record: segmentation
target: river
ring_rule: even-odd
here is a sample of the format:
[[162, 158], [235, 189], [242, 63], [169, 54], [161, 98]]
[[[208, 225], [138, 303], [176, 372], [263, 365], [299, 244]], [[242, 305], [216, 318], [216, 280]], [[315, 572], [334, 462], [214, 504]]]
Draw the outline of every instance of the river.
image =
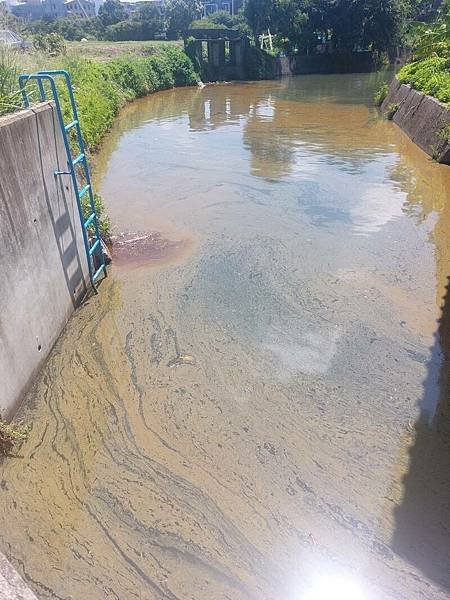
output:
[[0, 547], [40, 598], [74, 599], [287, 600], [442, 600], [450, 595], [450, 359], [449, 294], [444, 301], [450, 273], [450, 167], [436, 165], [393, 124], [381, 118], [371, 101], [382, 74], [289, 77], [278, 81], [171, 90], [136, 101], [125, 108], [106, 140], [96, 165], [96, 184], [106, 203], [117, 238], [114, 265], [96, 295], [89, 298], [70, 321], [20, 411], [20, 418], [34, 427], [18, 456], [4, 460], [0, 467]]

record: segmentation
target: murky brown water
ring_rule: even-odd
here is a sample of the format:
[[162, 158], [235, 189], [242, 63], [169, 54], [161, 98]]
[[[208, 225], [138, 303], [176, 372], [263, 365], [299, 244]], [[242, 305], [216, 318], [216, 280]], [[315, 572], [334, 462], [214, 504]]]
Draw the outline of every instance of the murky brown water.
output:
[[72, 319], [20, 414], [34, 428], [19, 457], [2, 462], [0, 478], [0, 546], [41, 598], [104, 599], [241, 599], [306, 600], [442, 599], [450, 597], [450, 296], [444, 299], [450, 268], [450, 168], [435, 165], [392, 124], [381, 120], [370, 104], [376, 76], [303, 77], [273, 82], [168, 91], [135, 103], [126, 109], [108, 139], [98, 165], [99, 183], [117, 232], [130, 232], [132, 240], [147, 231], [161, 244], [137, 261], [138, 246], [124, 253], [101, 288]]

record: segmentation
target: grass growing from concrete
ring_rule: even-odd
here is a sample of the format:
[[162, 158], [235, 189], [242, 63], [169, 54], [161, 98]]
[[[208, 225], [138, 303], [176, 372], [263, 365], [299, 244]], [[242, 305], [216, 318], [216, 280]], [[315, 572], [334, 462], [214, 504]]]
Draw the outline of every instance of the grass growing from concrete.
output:
[[389, 89], [389, 87], [387, 83], [383, 83], [378, 89], [375, 94], [374, 97], [374, 104], [377, 106], [381, 106], [381, 105], [386, 97]]
[[4, 455], [10, 454], [16, 446], [26, 439], [29, 433], [30, 428], [26, 426], [19, 426], [7, 423], [0, 419], [0, 453]]

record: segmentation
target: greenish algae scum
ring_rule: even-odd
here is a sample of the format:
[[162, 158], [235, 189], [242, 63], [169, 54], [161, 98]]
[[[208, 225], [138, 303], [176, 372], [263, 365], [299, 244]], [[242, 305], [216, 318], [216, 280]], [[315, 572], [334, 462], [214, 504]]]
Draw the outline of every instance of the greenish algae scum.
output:
[[304, 77], [271, 82], [169, 91], [127, 106], [108, 139], [97, 166], [100, 186], [117, 232], [161, 232], [162, 239], [182, 241], [184, 251], [155, 260], [119, 264], [72, 319], [23, 406], [20, 417], [34, 427], [18, 456], [5, 459], [0, 466], [0, 547], [40, 598], [76, 599], [313, 600], [313, 590], [328, 580], [336, 592], [340, 584], [362, 592], [346, 599], [448, 599], [450, 570], [449, 336], [450, 299], [443, 300], [450, 271], [450, 169], [434, 164], [391, 123], [384, 122], [370, 105], [375, 76]]

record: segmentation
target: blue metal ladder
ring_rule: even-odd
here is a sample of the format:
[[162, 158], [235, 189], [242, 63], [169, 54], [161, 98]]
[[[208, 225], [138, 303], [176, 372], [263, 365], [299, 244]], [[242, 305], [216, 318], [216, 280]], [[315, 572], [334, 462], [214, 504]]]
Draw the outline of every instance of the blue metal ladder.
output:
[[[71, 176], [72, 184], [77, 201], [78, 208], [91, 283], [96, 291], [95, 285], [101, 275], [107, 276], [105, 259], [100, 236], [98, 219], [95, 207], [93, 191], [83, 137], [79, 121], [76, 103], [74, 96], [70, 74], [64, 70], [53, 70], [49, 71], [41, 71], [31, 74], [23, 74], [19, 76], [19, 83], [25, 109], [30, 105], [28, 82], [36, 81], [41, 101], [53, 100], [62, 134], [67, 157], [67, 163], [68, 171], [54, 171], [55, 177], [66, 174]], [[56, 78], [63, 78], [69, 97], [72, 116], [68, 125], [64, 121], [60, 99], [56, 82]], [[76, 138], [79, 154], [74, 158], [71, 146], [71, 130], [76, 131]], [[84, 214], [81, 199], [88, 193], [89, 203], [88, 214]], [[50, 96], [48, 99], [44, 82], [48, 82]], [[79, 185], [80, 168], [83, 179], [81, 190]]]

